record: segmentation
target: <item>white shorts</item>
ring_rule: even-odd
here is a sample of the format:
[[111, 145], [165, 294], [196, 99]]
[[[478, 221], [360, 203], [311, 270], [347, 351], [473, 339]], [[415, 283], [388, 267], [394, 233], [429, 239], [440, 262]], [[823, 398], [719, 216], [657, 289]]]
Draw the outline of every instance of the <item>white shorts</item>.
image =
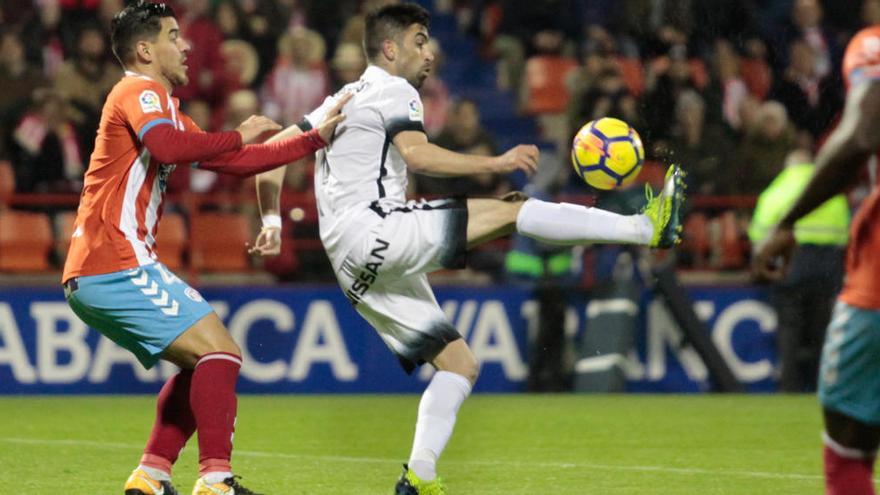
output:
[[388, 209], [375, 204], [370, 208], [383, 219], [348, 253], [337, 273], [337, 278], [344, 293], [358, 311], [377, 331], [389, 347], [398, 357], [405, 370], [409, 373], [422, 363], [431, 361], [449, 343], [462, 337], [449, 322], [437, 302], [427, 280], [426, 273], [443, 268], [452, 269], [464, 267], [466, 251], [467, 209], [464, 199], [445, 199], [433, 201], [411, 201], [403, 207]]

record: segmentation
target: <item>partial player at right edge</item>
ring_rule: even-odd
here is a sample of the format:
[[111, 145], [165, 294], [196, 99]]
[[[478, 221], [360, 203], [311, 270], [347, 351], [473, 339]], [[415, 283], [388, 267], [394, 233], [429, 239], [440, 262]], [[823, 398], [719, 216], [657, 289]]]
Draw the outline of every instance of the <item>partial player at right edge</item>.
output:
[[[880, 438], [880, 298], [880, 188], [875, 187], [852, 221], [845, 270], [845, 282], [828, 326], [820, 364], [819, 397], [823, 410], [825, 430], [823, 434], [826, 493], [830, 495], [875, 495], [873, 471]], [[880, 146], [880, 24], [859, 31], [850, 41], [844, 58], [843, 71], [848, 87], [844, 111], [839, 124], [819, 151], [813, 176], [790, 210], [768, 236], [756, 252], [753, 265], [760, 276], [777, 281], [783, 276], [795, 244], [794, 225], [798, 220], [853, 183], [871, 155], [876, 155]]]

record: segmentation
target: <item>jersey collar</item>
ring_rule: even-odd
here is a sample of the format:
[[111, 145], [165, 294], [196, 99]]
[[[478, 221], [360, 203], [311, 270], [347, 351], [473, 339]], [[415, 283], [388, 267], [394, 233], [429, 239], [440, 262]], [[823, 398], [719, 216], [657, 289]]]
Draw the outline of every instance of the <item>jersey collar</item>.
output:
[[154, 79], [146, 75], [133, 71], [129, 70], [125, 70], [125, 76], [130, 77], [137, 77], [147, 79], [153, 81]]
[[376, 65], [369, 65], [365, 71], [362, 77], [366, 79], [376, 79], [392, 77], [391, 74], [382, 68]]

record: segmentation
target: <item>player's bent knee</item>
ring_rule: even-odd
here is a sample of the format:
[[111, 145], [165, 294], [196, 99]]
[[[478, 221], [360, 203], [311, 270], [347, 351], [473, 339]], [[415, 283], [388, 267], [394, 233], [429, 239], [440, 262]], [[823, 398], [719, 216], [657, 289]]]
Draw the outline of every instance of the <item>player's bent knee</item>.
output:
[[227, 330], [215, 313], [211, 313], [193, 325], [180, 335], [163, 353], [164, 358], [185, 369], [192, 369], [201, 357], [207, 354], [222, 352], [241, 357], [241, 349], [230, 336]]
[[465, 377], [474, 385], [479, 375], [479, 363], [474, 355], [463, 339], [459, 339], [447, 345], [445, 349], [438, 355], [433, 362], [434, 366], [439, 370], [452, 372]]

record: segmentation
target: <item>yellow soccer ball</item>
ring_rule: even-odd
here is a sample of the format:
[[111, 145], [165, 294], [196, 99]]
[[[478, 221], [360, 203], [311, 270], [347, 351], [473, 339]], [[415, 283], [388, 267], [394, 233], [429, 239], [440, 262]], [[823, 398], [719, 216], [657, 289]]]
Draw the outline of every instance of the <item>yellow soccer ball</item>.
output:
[[571, 153], [573, 166], [577, 175], [594, 188], [608, 190], [629, 184], [637, 177], [644, 161], [645, 154], [642, 142], [637, 132], [625, 122], [614, 118], [602, 118], [588, 123], [581, 128], [574, 139]]

